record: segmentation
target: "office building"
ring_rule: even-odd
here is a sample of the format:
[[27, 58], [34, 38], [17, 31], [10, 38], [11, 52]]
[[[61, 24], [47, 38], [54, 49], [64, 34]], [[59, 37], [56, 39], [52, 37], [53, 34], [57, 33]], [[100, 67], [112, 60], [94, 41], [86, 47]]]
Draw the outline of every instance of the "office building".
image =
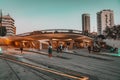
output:
[[82, 31], [85, 32], [90, 32], [90, 14], [85, 13], [87, 14], [82, 14]]
[[97, 26], [98, 34], [104, 34], [104, 30], [106, 29], [106, 27], [112, 28], [110, 27], [114, 26], [114, 14], [112, 10], [106, 9], [108, 10], [103, 10], [97, 13]]

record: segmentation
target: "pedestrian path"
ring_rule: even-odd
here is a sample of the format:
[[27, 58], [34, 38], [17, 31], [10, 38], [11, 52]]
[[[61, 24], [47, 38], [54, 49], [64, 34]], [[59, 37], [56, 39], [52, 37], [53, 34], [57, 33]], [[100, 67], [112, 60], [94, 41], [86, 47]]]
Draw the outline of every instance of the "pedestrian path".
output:
[[[72, 59], [68, 60], [59, 58], [52, 57], [54, 58], [50, 59], [46, 56], [42, 55], [39, 56], [39, 54], [26, 55], [24, 56], [32, 59], [33, 59], [38, 62], [48, 66], [52, 68], [55, 67], [63, 68], [76, 71], [81, 72], [81, 74], [87, 75], [88, 73], [90, 77], [91, 76], [94, 76], [92, 75], [99, 77], [99, 80], [115, 80], [119, 79], [120, 75], [119, 77], [119, 74], [117, 74], [120, 69], [119, 68], [120, 65], [118, 61], [120, 60], [117, 60], [117, 62], [109, 56], [99, 55], [93, 54], [91, 53], [90, 55], [86, 49], [82, 49], [80, 50], [76, 50], [75, 49], [76, 53], [73, 51], [74, 53], [63, 53], [62, 56], [65, 56], [70, 58]], [[42, 51], [47, 53], [47, 50], [40, 50]], [[75, 53], [75, 54], [79, 54], [81, 56], [76, 55], [72, 55]], [[53, 52], [53, 56], [55, 53], [58, 54], [56, 53], [58, 52]], [[90, 79], [93, 80], [98, 80], [96, 79]], [[70, 52], [72, 52], [71, 50]], [[112, 76], [113, 75], [115, 76]]]
[[[103, 55], [98, 55], [102, 53], [91, 53], [90, 55], [87, 49], [77, 49], [75, 50], [70, 50], [66, 52], [64, 52], [63, 51], [62, 56], [70, 59], [63, 59], [56, 56], [60, 54], [55, 51], [53, 51], [53, 56], [54, 57], [50, 58], [46, 55], [48, 55], [47, 50], [39, 50], [41, 51], [34, 50], [38, 54], [35, 54], [35, 53], [31, 51], [32, 52], [27, 51], [23, 51], [24, 54], [22, 56], [33, 60], [38, 63], [43, 64], [41, 65], [48, 66], [50, 68], [57, 68], [63, 70], [61, 69], [66, 69], [78, 72], [80, 72], [78, 73], [84, 76], [88, 76], [92, 79], [90, 80], [119, 80], [120, 78], [119, 73], [120, 75], [120, 67], [119, 69], [120, 65], [120, 58], [118, 57], [107, 56]], [[19, 53], [21, 51], [14, 51]], [[43, 53], [45, 55], [40, 55]]]
[[103, 40], [105, 41], [107, 45], [114, 47], [120, 48], [120, 40], [108, 39]]
[[[112, 57], [119, 57], [120, 55], [120, 54], [115, 54], [103, 52], [93, 52], [89, 53], [87, 49], [77, 49], [73, 50], [67, 50], [66, 52], [64, 49], [62, 53], [57, 53], [57, 51], [53, 51], [52, 55], [54, 56], [52, 57], [55, 57], [63, 59], [71, 59], [71, 57], [69, 57], [66, 55], [64, 54], [67, 53], [68, 54], [81, 56], [85, 57], [94, 58], [92, 59], [106, 60], [106, 61], [113, 60], [109, 57], [111, 56]], [[48, 56], [48, 51], [45, 49], [38, 51], [39, 50], [25, 49], [23, 52], [23, 53], [28, 52], [32, 52], [44, 55]], [[21, 55], [19, 50], [16, 50], [12, 49], [7, 51], [8, 52], [15, 54]]]
[[[119, 57], [120, 56], [120, 52], [116, 53], [112, 53], [104, 52], [92, 52], [90, 53], [86, 50], [88, 49], [78, 49], [74, 50], [65, 51], [63, 52], [70, 53], [76, 53], [77, 54], [78, 53], [84, 55], [99, 56], [98, 55], [100, 56], [100, 54], [102, 57], [111, 56], [116, 57], [114, 56]], [[101, 55], [105, 55], [106, 56], [103, 56]]]

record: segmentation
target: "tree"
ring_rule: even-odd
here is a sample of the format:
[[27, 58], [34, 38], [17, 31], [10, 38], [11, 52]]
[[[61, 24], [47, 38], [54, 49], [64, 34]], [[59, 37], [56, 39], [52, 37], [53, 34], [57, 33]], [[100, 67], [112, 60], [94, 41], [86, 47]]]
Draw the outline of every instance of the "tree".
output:
[[116, 25], [112, 27], [111, 28], [107, 27], [106, 28], [104, 31], [106, 35], [107, 38], [111, 38], [115, 39], [120, 38], [120, 25]]
[[0, 36], [6, 36], [7, 30], [5, 29], [7, 28], [3, 26], [1, 27], [0, 28]]

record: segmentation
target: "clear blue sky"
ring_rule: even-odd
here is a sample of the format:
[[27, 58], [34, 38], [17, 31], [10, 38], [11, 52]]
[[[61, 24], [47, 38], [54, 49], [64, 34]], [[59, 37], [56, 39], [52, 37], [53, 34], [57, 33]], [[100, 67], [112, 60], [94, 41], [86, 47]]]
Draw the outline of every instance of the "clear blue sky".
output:
[[96, 13], [104, 9], [110, 9], [114, 11], [114, 14], [115, 24], [120, 24], [120, 0], [0, 0], [0, 10], [1, 8], [4, 14], [5, 14], [9, 13], [14, 19], [15, 21], [15, 25], [17, 29], [17, 34], [22, 33], [28, 32], [36, 30], [49, 29], [71, 29], [82, 30], [81, 18], [81, 14], [85, 13], [89, 13], [91, 18], [91, 31], [96, 31], [97, 24], [96, 17]]

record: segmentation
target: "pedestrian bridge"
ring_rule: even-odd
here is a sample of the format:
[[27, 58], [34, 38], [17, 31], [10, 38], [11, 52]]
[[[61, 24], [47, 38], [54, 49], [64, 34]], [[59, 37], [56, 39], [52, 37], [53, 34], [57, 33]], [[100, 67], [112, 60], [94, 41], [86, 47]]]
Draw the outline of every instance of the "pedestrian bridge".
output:
[[92, 39], [91, 38], [86, 36], [82, 34], [82, 31], [69, 29], [48, 29], [46, 30], [42, 30], [30, 32], [25, 33], [16, 35], [14, 36], [10, 36], [3, 38], [5, 39], [1, 38], [3, 42], [1, 42], [1, 44], [12, 45], [16, 46], [17, 44], [17, 47], [21, 45], [24, 46], [28, 47], [32, 47], [34, 46], [35, 48], [36, 44], [38, 48], [40, 46], [38, 45], [37, 44], [44, 42], [44, 44], [50, 42], [51, 42], [57, 46], [58, 45], [61, 43], [65, 45], [68, 45], [69, 42], [71, 44], [69, 44], [71, 47], [71, 49], [73, 45], [75, 46], [86, 45], [86, 46], [90, 44], [92, 41]]

